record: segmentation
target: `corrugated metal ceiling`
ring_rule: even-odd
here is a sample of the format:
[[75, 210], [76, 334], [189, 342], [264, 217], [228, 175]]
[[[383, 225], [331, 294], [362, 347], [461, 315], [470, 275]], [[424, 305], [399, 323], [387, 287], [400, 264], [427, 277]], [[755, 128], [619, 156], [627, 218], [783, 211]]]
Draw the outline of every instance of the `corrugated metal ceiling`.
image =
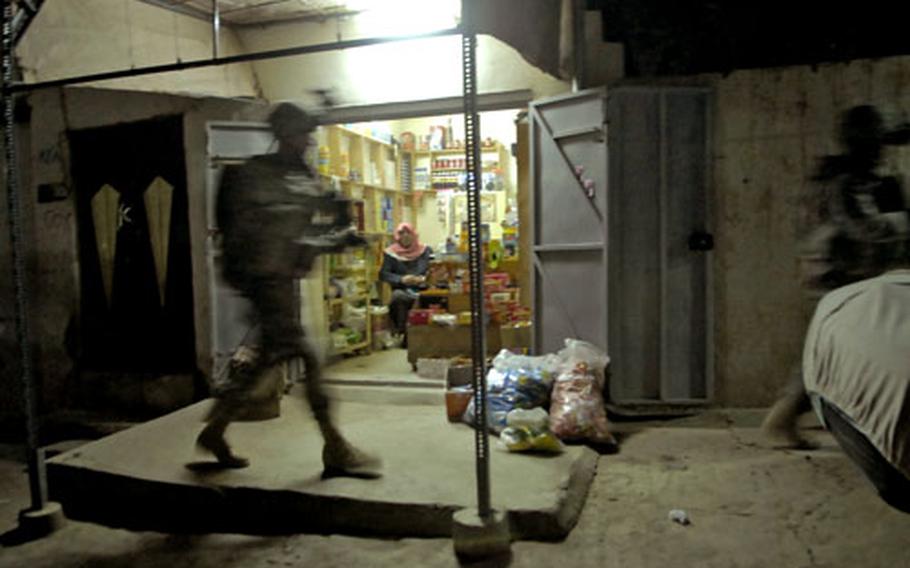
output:
[[[334, 16], [350, 12], [343, 0], [217, 0], [221, 22], [228, 25], [246, 25], [296, 19], [315, 19]], [[139, 0], [146, 3], [202, 18], [211, 18], [213, 11], [213, 0]]]

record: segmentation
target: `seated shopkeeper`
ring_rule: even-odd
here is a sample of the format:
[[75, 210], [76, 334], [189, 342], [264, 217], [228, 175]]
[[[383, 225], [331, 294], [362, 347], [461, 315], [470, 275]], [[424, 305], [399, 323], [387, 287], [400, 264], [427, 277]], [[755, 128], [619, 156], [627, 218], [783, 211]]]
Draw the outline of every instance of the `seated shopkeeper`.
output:
[[433, 250], [428, 246], [421, 244], [413, 227], [407, 223], [400, 223], [395, 231], [393, 243], [385, 249], [383, 261], [379, 276], [381, 281], [387, 282], [391, 286], [392, 292], [389, 311], [394, 333], [401, 335], [403, 339], [403, 347], [407, 347], [406, 336], [406, 328], [409, 311], [419, 296], [419, 291], [426, 288], [426, 278]]

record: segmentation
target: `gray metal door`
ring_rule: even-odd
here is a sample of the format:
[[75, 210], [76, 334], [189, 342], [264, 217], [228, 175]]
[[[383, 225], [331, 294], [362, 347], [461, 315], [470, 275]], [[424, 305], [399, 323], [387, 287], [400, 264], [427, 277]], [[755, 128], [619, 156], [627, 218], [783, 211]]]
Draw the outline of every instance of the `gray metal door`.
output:
[[711, 244], [707, 204], [710, 99], [707, 90], [690, 88], [619, 87], [608, 90], [592, 90], [531, 104], [533, 298], [535, 313], [535, 352], [558, 351], [566, 337], [579, 337], [605, 349], [611, 357], [609, 395], [613, 406], [631, 412], [704, 404], [712, 394], [709, 257]]
[[531, 222], [532, 293], [534, 312], [534, 349], [536, 353], [554, 352], [562, 348], [564, 339], [570, 337], [581, 338], [607, 350], [607, 273], [606, 269], [607, 171], [607, 143], [605, 129], [605, 91], [598, 89], [534, 102], [530, 106], [531, 172], [532, 209]]
[[613, 357], [610, 392], [613, 403], [627, 407], [663, 405], [678, 406], [703, 404], [711, 398], [713, 365], [710, 316], [710, 251], [714, 244], [708, 224], [707, 186], [709, 177], [710, 94], [706, 89], [677, 87], [621, 87], [610, 90], [608, 104], [610, 159], [610, 247], [608, 269], [610, 275], [609, 336]]
[[221, 279], [221, 253], [217, 236], [218, 229], [215, 214], [215, 201], [222, 171], [226, 164], [239, 163], [252, 156], [276, 151], [273, 134], [267, 124], [258, 123], [220, 122], [207, 123], [208, 145], [207, 214], [208, 237], [205, 245], [211, 285], [211, 334], [213, 363], [212, 376], [217, 380], [221, 378], [233, 353], [250, 333], [247, 314], [250, 307], [248, 302]]

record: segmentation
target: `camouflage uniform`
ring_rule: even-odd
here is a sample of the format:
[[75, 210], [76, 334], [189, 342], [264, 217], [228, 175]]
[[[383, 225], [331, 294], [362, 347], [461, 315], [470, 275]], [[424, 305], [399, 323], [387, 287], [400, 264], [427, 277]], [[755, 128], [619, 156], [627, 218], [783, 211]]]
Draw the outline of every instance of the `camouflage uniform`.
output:
[[305, 394], [326, 442], [323, 453], [326, 470], [352, 470], [356, 466], [375, 466], [377, 460], [350, 446], [332, 424], [328, 400], [322, 388], [320, 363], [313, 349], [306, 340], [298, 316], [297, 296], [294, 292], [295, 279], [306, 276], [318, 254], [363, 244], [361, 239], [345, 229], [351, 224], [346, 201], [325, 189], [302, 162], [289, 160], [278, 155], [254, 157], [245, 164], [226, 168], [218, 197], [216, 215], [223, 237], [223, 274], [226, 281], [252, 302], [255, 311], [251, 324], [259, 328], [258, 353], [248, 365], [231, 366], [231, 375], [208, 416], [209, 425], [200, 436], [198, 444], [216, 454], [220, 462], [232, 467], [243, 467], [249, 462], [233, 455], [223, 439], [224, 428], [238, 417], [252, 399], [261, 397], [267, 370], [284, 361], [301, 358], [305, 366]]
[[842, 286], [879, 275], [903, 259], [905, 252], [905, 235], [899, 221], [900, 215], [907, 216], [900, 185], [895, 178], [878, 176], [871, 172], [859, 173], [845, 171], [826, 175], [823, 171], [815, 180], [821, 183], [820, 224], [804, 241], [801, 252], [804, 286], [815, 301], [829, 291]]
[[266, 370], [288, 359], [301, 358], [306, 366], [306, 394], [317, 420], [327, 421], [328, 404], [320, 385], [320, 365], [312, 347], [307, 343], [297, 316], [297, 296], [294, 292], [294, 280], [307, 274], [318, 251], [300, 239], [318, 235], [328, 227], [311, 222], [316, 215], [336, 213], [337, 207], [332, 195], [325, 192], [303, 164], [290, 164], [275, 155], [254, 157], [244, 165], [228, 167], [225, 171], [217, 202], [218, 225], [223, 234], [223, 274], [226, 281], [250, 300], [255, 309], [255, 320], [250, 323], [259, 329], [259, 353], [251, 365], [233, 369], [215, 412], [235, 411], [247, 399]]

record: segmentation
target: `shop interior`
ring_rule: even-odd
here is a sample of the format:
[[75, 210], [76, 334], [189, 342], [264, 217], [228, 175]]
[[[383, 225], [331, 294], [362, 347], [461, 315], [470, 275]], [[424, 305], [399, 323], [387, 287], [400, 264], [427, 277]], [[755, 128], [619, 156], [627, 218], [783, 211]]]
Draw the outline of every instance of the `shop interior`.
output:
[[[302, 284], [305, 301], [300, 314], [311, 334], [322, 347], [329, 379], [336, 372], [347, 375], [433, 378], [431, 360], [469, 358], [471, 313], [468, 267], [467, 204], [463, 114], [321, 126], [310, 158], [325, 183], [351, 201], [352, 216], [359, 232], [370, 242], [367, 247], [324, 256], [321, 270]], [[522, 298], [519, 235], [519, 202], [517, 150], [518, 109], [481, 112], [481, 223], [485, 273], [484, 286], [488, 351], [493, 355], [501, 348], [525, 351], [530, 343], [531, 314], [526, 291]], [[393, 243], [395, 228], [405, 222], [415, 229], [419, 242], [432, 249], [431, 263], [408, 315], [407, 340], [394, 331], [389, 312], [391, 286], [379, 279], [386, 248]]]

